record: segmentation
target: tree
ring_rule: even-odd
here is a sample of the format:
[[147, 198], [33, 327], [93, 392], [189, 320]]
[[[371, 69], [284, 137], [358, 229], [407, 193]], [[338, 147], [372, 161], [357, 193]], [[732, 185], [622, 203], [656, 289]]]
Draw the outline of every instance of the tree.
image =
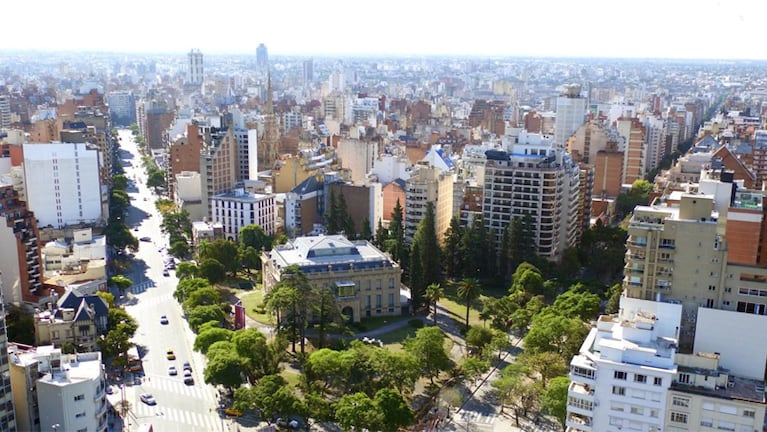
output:
[[638, 179], [634, 181], [629, 192], [619, 194], [616, 200], [616, 209], [619, 215], [624, 215], [632, 211], [636, 205], [645, 205], [649, 204], [649, 198], [654, 188], [654, 184], [642, 179]]
[[336, 417], [340, 426], [345, 431], [358, 430], [381, 430], [381, 426], [383, 422], [383, 416], [375, 402], [363, 393], [355, 393], [345, 395], [336, 403]]
[[444, 347], [445, 336], [441, 329], [437, 327], [425, 327], [417, 330], [415, 337], [406, 339], [404, 346], [405, 350], [416, 358], [417, 362], [420, 366], [423, 375], [428, 377], [433, 385], [434, 383], [434, 378], [438, 376], [440, 372], [449, 368], [452, 363]]
[[108, 292], [104, 291], [97, 291], [96, 294], [98, 296], [104, 300], [109, 308], [114, 308], [115, 304], [114, 303], [114, 295]]
[[315, 390], [319, 391], [320, 396], [325, 397], [327, 392], [334, 388], [341, 387], [342, 383], [348, 381], [351, 369], [356, 360], [356, 352], [349, 350], [340, 352], [327, 348], [323, 348], [311, 353], [304, 364], [304, 376], [306, 383], [310, 390]]
[[521, 359], [524, 364], [526, 364], [531, 373], [539, 375], [543, 386], [545, 388], [549, 380], [564, 374], [568, 371], [568, 366], [565, 360], [559, 354], [552, 352], [539, 352], [535, 353], [525, 353]]
[[535, 232], [534, 222], [529, 214], [526, 214], [522, 217], [514, 217], [511, 222], [504, 230], [502, 243], [508, 248], [502, 251], [502, 256], [507, 262], [507, 269], [514, 269], [526, 260], [532, 260], [537, 257], [536, 253]]
[[176, 277], [181, 281], [192, 278], [196, 278], [198, 275], [198, 269], [196, 264], [192, 262], [185, 261], [178, 263], [176, 271]]
[[297, 265], [283, 267], [280, 282], [267, 294], [265, 301], [267, 308], [276, 313], [278, 318], [278, 328], [282, 327], [283, 318], [287, 317], [292, 335], [293, 350], [295, 353], [295, 342], [298, 338], [300, 342], [301, 353], [305, 354], [305, 338], [309, 315], [314, 299], [314, 292], [305, 275]]
[[338, 218], [339, 216], [341, 230], [345, 233], [346, 237], [350, 239], [354, 239], [357, 234], [354, 220], [349, 213], [347, 204], [342, 190], [340, 196], [338, 200]]
[[191, 277], [193, 278], [184, 278], [180, 280], [174, 293], [174, 297], [178, 302], [182, 303], [187, 300], [192, 293], [200, 289], [211, 287], [210, 283], [207, 279]]
[[471, 326], [467, 332], [466, 335], [465, 341], [468, 348], [476, 352], [477, 356], [481, 356], [484, 350], [493, 340], [494, 334], [492, 330], [488, 328], [479, 326]]
[[266, 337], [258, 329], [252, 328], [239, 330], [233, 333], [232, 339], [235, 349], [242, 361], [243, 369], [249, 381], [253, 383], [265, 376], [270, 375], [277, 375], [280, 371], [280, 361], [284, 358], [283, 354], [286, 343], [282, 338], [275, 338], [272, 343], [267, 343]]
[[411, 394], [419, 377], [420, 367], [415, 357], [411, 354], [407, 352], [395, 352], [380, 348], [367, 346], [369, 354], [366, 363], [366, 367], [371, 373], [371, 381], [375, 381], [377, 389], [390, 388], [396, 389], [400, 393], [404, 395]]
[[124, 309], [112, 308], [107, 310], [107, 331], [111, 331], [120, 328], [130, 334], [129, 337], [133, 337], [138, 327], [138, 325], [134, 318], [127, 313]]
[[565, 427], [565, 423], [567, 411], [567, 398], [570, 381], [567, 376], [563, 376], [552, 379], [548, 386], [543, 393], [541, 399], [541, 410], [546, 414], [556, 417], [563, 429]]
[[491, 327], [504, 332], [509, 332], [513, 324], [512, 317], [514, 312], [521, 307], [520, 302], [515, 298], [519, 296], [508, 295], [497, 299], [492, 298], [485, 302], [483, 313], [487, 315], [491, 322]]
[[169, 253], [174, 256], [181, 259], [185, 258], [189, 256], [191, 251], [189, 245], [186, 240], [177, 240], [172, 242], [169, 249]]
[[384, 388], [376, 392], [374, 399], [374, 403], [381, 415], [380, 430], [387, 432], [396, 432], [401, 428], [409, 425], [413, 422], [414, 414], [401, 394], [389, 388]]
[[447, 275], [453, 278], [457, 278], [461, 276], [464, 265], [464, 252], [462, 249], [462, 244], [463, 230], [460, 226], [459, 219], [455, 215], [451, 220], [449, 226], [444, 235], [444, 255], [445, 271]]
[[226, 272], [234, 276], [241, 266], [239, 258], [239, 252], [238, 245], [230, 240], [218, 239], [212, 242], [203, 242], [206, 243], [205, 247], [201, 247], [198, 252], [198, 261], [202, 262], [207, 258], [214, 259], [221, 263], [225, 268]]
[[433, 305], [433, 322], [436, 327], [437, 324], [437, 316], [438, 312], [437, 308], [437, 304], [440, 299], [444, 297], [444, 290], [439, 283], [433, 283], [428, 285], [426, 289], [425, 296], [426, 300]]
[[461, 373], [470, 380], [474, 380], [480, 377], [490, 369], [490, 363], [486, 360], [480, 358], [474, 357], [467, 357], [462, 360], [459, 368]]
[[542, 313], [535, 316], [530, 329], [524, 338], [524, 343], [525, 351], [533, 353], [544, 352], [553, 352], [557, 353], [564, 359], [570, 359], [577, 353], [580, 346], [588, 333], [588, 328], [580, 319], [574, 318], [569, 318], [553, 313]]
[[500, 403], [502, 413], [505, 406], [510, 406], [514, 414], [516, 426], [519, 427], [519, 419], [520, 415], [527, 416], [527, 413], [535, 407], [540, 399], [541, 389], [536, 383], [519, 376], [503, 376], [493, 382], [494, 391]]
[[12, 304], [6, 304], [6, 320], [8, 340], [32, 346], [36, 345], [34, 331], [35, 327], [33, 313], [27, 313], [21, 308]]
[[230, 330], [222, 328], [207, 328], [196, 336], [194, 343], [194, 350], [205, 354], [210, 346], [215, 342], [224, 341], [231, 341], [234, 333]]
[[319, 346], [321, 347], [325, 345], [325, 341], [329, 325], [333, 323], [342, 321], [342, 315], [334, 293], [330, 290], [322, 287], [318, 289], [313, 289], [312, 298], [313, 296], [312, 308], [313, 314], [317, 319], [316, 327], [318, 332]]
[[252, 270], [261, 270], [261, 264], [260, 253], [253, 247], [249, 246], [244, 249], [241, 246], [240, 251], [240, 259], [242, 267], [246, 269], [248, 273], [252, 273]]
[[220, 303], [221, 299], [221, 295], [218, 290], [212, 287], [203, 287], [191, 293], [183, 304], [184, 311], [189, 311], [199, 306], [206, 305], [216, 305]]
[[186, 208], [178, 211], [169, 211], [163, 214], [163, 219], [161, 225], [161, 229], [171, 237], [182, 237], [190, 240], [192, 236], [192, 225], [190, 215]]
[[[209, 347], [208, 354], [208, 362], [203, 374], [205, 382], [212, 385], [221, 385], [229, 389], [237, 387], [242, 384], [242, 378], [240, 373], [241, 367], [241, 358], [233, 351], [215, 350], [213, 349], [217, 344], [229, 342], [218, 342]], [[212, 350], [216, 354], [212, 356], [210, 354]]]
[[379, 218], [376, 231], [375, 236], [373, 240], [373, 244], [381, 250], [385, 250], [385, 245], [388, 238], [388, 230], [383, 226], [382, 219]]
[[465, 278], [460, 283], [457, 291], [458, 297], [462, 299], [466, 304], [466, 321], [465, 323], [466, 329], [469, 329], [469, 317], [471, 302], [479, 297], [481, 292], [481, 287], [478, 281], [472, 278]]
[[[439, 283], [441, 279], [440, 249], [436, 233], [435, 222], [434, 206], [433, 202], [427, 201], [424, 217], [419, 223], [413, 239], [413, 253], [411, 258], [411, 262], [418, 261], [420, 274], [417, 278], [413, 279], [416, 283], [411, 285], [411, 300], [414, 310], [420, 310], [425, 304], [425, 291], [427, 286], [432, 283]], [[415, 270], [411, 267], [411, 277]]]
[[188, 317], [188, 322], [192, 330], [196, 332], [200, 325], [210, 321], [218, 321], [222, 327], [226, 324], [226, 317], [224, 312], [219, 305], [206, 305], [196, 307], [189, 312]]
[[612, 314], [617, 313], [619, 309], [620, 299], [623, 290], [621, 283], [616, 283], [608, 290], [607, 297], [607, 304], [605, 308], [605, 314]]
[[239, 241], [241, 250], [250, 247], [254, 248], [258, 252], [271, 250], [272, 246], [272, 238], [264, 231], [262, 227], [256, 224], [251, 224], [242, 228], [239, 233]]
[[358, 238], [362, 240], [366, 240], [370, 241], [373, 236], [370, 226], [370, 220], [366, 217], [364, 217], [361, 222], [360, 230]]
[[601, 300], [598, 295], [587, 292], [577, 292], [573, 288], [557, 296], [554, 303], [551, 307], [555, 313], [571, 318], [577, 318], [583, 321], [587, 321], [597, 317], [601, 306]]
[[260, 412], [260, 417], [270, 423], [279, 415], [293, 415], [297, 414], [301, 415], [305, 414], [306, 409], [299, 399], [295, 396], [293, 390], [288, 386], [286, 381], [280, 375], [267, 375], [258, 381], [258, 383], [251, 387], [243, 387], [234, 392], [235, 408], [256, 410]]
[[335, 234], [339, 233], [342, 229], [341, 215], [339, 213], [338, 205], [334, 190], [331, 188], [329, 195], [328, 204], [328, 208], [326, 212], [325, 211], [326, 228], [328, 234]]
[[389, 226], [389, 234], [388, 238], [392, 240], [390, 244], [387, 248], [387, 252], [391, 254], [393, 260], [399, 263], [403, 263], [404, 259], [405, 240], [403, 208], [398, 197], [394, 208], [392, 211]]
[[166, 181], [165, 174], [162, 170], [156, 169], [151, 169], [148, 174], [146, 183], [147, 187], [157, 189], [166, 187]]
[[495, 274], [495, 270], [494, 266], [496, 259], [494, 255], [495, 247], [494, 242], [490, 237], [487, 230], [484, 225], [481, 217], [476, 217], [473, 221], [470, 227], [463, 230], [459, 245], [463, 258], [461, 266], [463, 277], [476, 277], [483, 275], [491, 275]]
[[205, 258], [200, 263], [197, 272], [211, 284], [216, 284], [225, 280], [226, 272], [224, 265], [214, 258]]
[[128, 181], [127, 177], [123, 174], [117, 174], [112, 177], [112, 186], [113, 190], [119, 190], [124, 191], [126, 190], [128, 185]]

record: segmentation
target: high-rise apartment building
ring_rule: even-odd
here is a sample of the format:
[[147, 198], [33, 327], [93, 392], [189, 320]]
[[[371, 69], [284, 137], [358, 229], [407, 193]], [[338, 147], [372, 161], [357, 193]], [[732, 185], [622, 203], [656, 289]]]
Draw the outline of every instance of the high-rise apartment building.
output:
[[95, 352], [72, 354], [63, 354], [60, 349], [53, 346], [28, 347], [14, 345], [9, 349], [10, 373], [3, 375], [8, 377], [14, 388], [13, 399], [18, 407], [18, 430], [43, 432], [53, 430], [106, 432], [108, 428], [108, 403], [106, 399], [106, 383], [100, 352]]
[[314, 69], [313, 58], [307, 59], [309, 60], [304, 60], [303, 65], [303, 76], [304, 84], [311, 84], [314, 80]]
[[199, 87], [203, 82], [204, 78], [203, 55], [199, 49], [192, 49], [188, 54], [188, 60], [185, 84]]
[[26, 195], [28, 208], [35, 213], [39, 226], [44, 227], [49, 225], [57, 229], [67, 226], [81, 224], [104, 224], [108, 217], [102, 204], [106, 199], [107, 192], [100, 179], [100, 166], [101, 162], [99, 152], [94, 145], [85, 143], [63, 143], [31, 144], [23, 144]]
[[274, 194], [247, 193], [242, 189], [236, 189], [231, 192], [218, 194], [211, 197], [211, 205], [212, 209], [211, 222], [221, 224], [225, 238], [238, 241], [240, 229], [252, 224], [258, 225], [269, 235], [276, 235], [276, 207]]
[[266, 46], [262, 43], [256, 48], [256, 60], [257, 68], [262, 72], [266, 72], [269, 66], [268, 57], [268, 51]]
[[405, 238], [408, 243], [413, 239], [419, 223], [425, 215], [427, 203], [432, 202], [434, 206], [435, 226], [437, 237], [441, 242], [448, 227], [453, 214], [453, 196], [454, 178], [453, 174], [431, 166], [423, 165], [418, 165], [406, 182], [405, 192], [404, 215]]
[[583, 343], [579, 353], [571, 360], [569, 377], [571, 381], [568, 391], [566, 425], [568, 432], [610, 432], [622, 430], [650, 431], [659, 432], [663, 430], [667, 407], [668, 390], [679, 370], [674, 361], [677, 348], [676, 334], [680, 323], [681, 307], [675, 304], [622, 297], [620, 314], [616, 316], [601, 315]]
[[10, 99], [10, 95], [0, 95], [0, 129], [6, 129], [10, 128], [12, 119], [11, 112]]
[[0, 183], [0, 244], [4, 245], [0, 250], [0, 283], [4, 300], [9, 303], [36, 302], [42, 286], [42, 263], [38, 238], [39, 233], [34, 213], [28, 210], [26, 202], [20, 200], [18, 192], [10, 184], [4, 185]]
[[0, 335], [0, 430], [11, 432], [22, 431], [26, 430], [19, 425], [15, 408], [14, 397], [12, 390], [12, 383], [9, 358], [8, 350], [9, 348], [6, 327], [6, 313], [5, 309], [6, 299], [2, 296], [3, 290], [3, 280], [0, 276], [0, 329], [2, 332]]
[[645, 139], [645, 128], [637, 118], [621, 118], [616, 121], [616, 128], [624, 139], [622, 149], [624, 157], [623, 169], [621, 183], [630, 185], [636, 180], [643, 179], [646, 172], [646, 155], [647, 151]]
[[136, 102], [135, 97], [131, 91], [116, 91], [108, 94], [109, 114], [111, 124], [116, 127], [126, 127], [136, 122]]
[[208, 218], [212, 213], [212, 203], [211, 198], [216, 195], [228, 192], [234, 188], [237, 181], [237, 144], [231, 129], [223, 130], [212, 130], [205, 138], [204, 148], [200, 154], [200, 172], [202, 184], [202, 201], [208, 208]]
[[487, 151], [484, 178], [483, 218], [486, 227], [491, 230], [496, 240], [496, 249], [500, 248], [503, 231], [513, 218], [531, 216], [535, 234], [535, 247], [539, 255], [550, 260], [559, 261], [565, 248], [577, 245], [582, 224], [579, 208], [582, 198], [580, 191], [580, 171], [578, 166], [562, 148], [558, 148], [547, 136], [522, 131], [517, 140], [508, 151]]
[[565, 90], [556, 100], [556, 117], [554, 137], [554, 143], [560, 147], [564, 147], [569, 139], [586, 120], [587, 106], [587, 99], [581, 96], [581, 85], [568, 85]]

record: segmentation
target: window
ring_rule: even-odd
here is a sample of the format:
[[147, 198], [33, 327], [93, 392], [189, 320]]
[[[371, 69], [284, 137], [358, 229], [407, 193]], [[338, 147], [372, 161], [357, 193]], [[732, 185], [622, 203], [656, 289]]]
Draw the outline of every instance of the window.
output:
[[630, 411], [632, 415], [633, 414], [642, 415], [644, 414], [644, 410], [642, 407], [632, 406]]
[[715, 410], [715, 406], [713, 403], [709, 402], [704, 402], [702, 405], [702, 409], [705, 410], [709, 411], [713, 411]]
[[690, 380], [690, 374], [680, 373], [678, 377], [680, 383], [687, 384], [689, 384]]
[[639, 374], [635, 374], [634, 379], [635, 382], [642, 383], [646, 383], [647, 381], [647, 376], [645, 375]]
[[684, 398], [675, 396], [672, 399], [672, 405], [675, 406], [680, 407], [689, 408], [689, 404], [690, 400], [688, 398]]
[[723, 413], [728, 414], [736, 415], [738, 411], [736, 407], [727, 405], [721, 405], [719, 408], [719, 412]]
[[658, 386], [662, 386], [662, 378], [660, 377], [654, 377], [653, 380], [653, 385]]
[[657, 418], [659, 415], [659, 413], [657, 409], [651, 409], [650, 412], [650, 417]]
[[700, 420], [700, 425], [704, 427], [713, 427], [713, 420], [709, 418], [704, 418]]
[[394, 278], [389, 278], [389, 289], [394, 289], [395, 287], [395, 283]]
[[670, 421], [676, 423], [681, 423], [686, 424], [687, 422], [687, 414], [675, 412], [671, 412]]
[[627, 372], [623, 371], [615, 371], [614, 374], [614, 379], [622, 380], [626, 380], [627, 378]]
[[376, 295], [376, 308], [379, 308], [380, 310], [382, 303], [382, 297], [379, 293], [379, 295]]
[[584, 368], [577, 366], [571, 366], [571, 370], [570, 371], [573, 375], [586, 378], [593, 379], [595, 378], [595, 371], [591, 369]]
[[625, 396], [626, 390], [626, 388], [625, 387], [617, 386], [613, 386], [612, 389], [612, 394], [621, 396]]
[[381, 290], [382, 288], [382, 283], [381, 279], [377, 279], [376, 282], [376, 290]]
[[743, 416], [745, 417], [754, 418], [755, 416], [755, 412], [756, 411], [747, 409], [743, 411]]
[[75, 417], [77, 418], [81, 418], [85, 417], [85, 412], [79, 412], [81, 413], [77, 413]]
[[84, 394], [79, 394], [81, 395], [77, 395], [74, 397], [74, 401], [80, 401], [84, 400]]
[[393, 307], [394, 305], [394, 295], [395, 294], [392, 293], [388, 294], [388, 303], [389, 307]]

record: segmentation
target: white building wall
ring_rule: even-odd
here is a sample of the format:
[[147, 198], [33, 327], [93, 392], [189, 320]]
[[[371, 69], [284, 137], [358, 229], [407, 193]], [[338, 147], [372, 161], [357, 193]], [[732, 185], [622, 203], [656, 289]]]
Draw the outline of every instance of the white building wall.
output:
[[276, 208], [274, 195], [244, 195], [235, 197], [227, 195], [216, 195], [211, 199], [212, 207], [212, 222], [222, 224], [225, 237], [237, 241], [240, 229], [251, 224], [258, 224], [268, 235], [274, 235], [276, 231]]
[[15, 246], [17, 241], [12, 227], [8, 227], [3, 218], [0, 224], [0, 245], [4, 245], [0, 249], [0, 285], [2, 285], [2, 292], [3, 298], [6, 303], [13, 303], [17, 304], [21, 302], [21, 289], [20, 274], [17, 248]]
[[378, 221], [383, 219], [383, 198], [382, 183], [369, 183], [370, 197], [370, 204], [369, 202], [370, 213], [368, 217], [370, 225], [370, 232], [375, 234], [378, 222]]
[[767, 319], [763, 316], [745, 313], [706, 308], [700, 307], [698, 311], [694, 345], [694, 352], [715, 352], [720, 354], [720, 366], [730, 370], [733, 374], [754, 379], [763, 379], [767, 357], [767, 344], [756, 342], [763, 341], [767, 331]]
[[351, 181], [356, 184], [363, 182], [366, 178], [368, 172], [372, 169], [374, 160], [378, 153], [377, 149], [379, 145], [375, 142], [369, 142], [357, 140], [341, 139], [338, 144], [337, 151], [337, 155], [343, 167], [351, 170]]
[[374, 161], [371, 173], [375, 175], [380, 183], [387, 184], [396, 179], [409, 180], [412, 170], [412, 165], [407, 158], [403, 159], [393, 155], [387, 154], [382, 155]]
[[102, 219], [101, 187], [99, 173], [98, 150], [88, 150], [85, 143], [53, 143], [49, 144], [23, 144], [26, 189], [29, 210], [33, 211], [38, 220], [38, 226], [43, 227], [51, 225], [55, 228], [82, 223], [95, 223]]
[[[57, 372], [45, 376], [37, 381], [36, 385], [41, 425], [49, 425], [60, 424], [60, 431], [106, 431], [106, 418], [107, 404], [100, 359], [87, 362], [94, 364], [76, 363], [64, 363], [65, 356], [62, 356], [62, 366], [70, 369], [66, 372]], [[103, 419], [103, 426], [99, 429], [100, 419]], [[96, 355], [100, 358], [100, 353], [88, 353]]]
[[247, 129], [248, 145], [248, 155], [249, 175], [249, 179], [254, 179], [254, 180], [258, 178], [258, 153], [257, 149], [258, 143], [258, 129]]

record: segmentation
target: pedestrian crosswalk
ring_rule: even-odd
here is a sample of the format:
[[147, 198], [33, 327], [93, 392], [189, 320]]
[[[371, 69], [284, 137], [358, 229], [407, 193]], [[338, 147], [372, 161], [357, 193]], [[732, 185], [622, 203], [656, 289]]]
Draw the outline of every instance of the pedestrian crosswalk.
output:
[[197, 410], [193, 411], [164, 406], [162, 405], [162, 401], [158, 400], [158, 404], [152, 406], [139, 402], [134, 408], [134, 413], [139, 420], [144, 419], [155, 418], [159, 421], [163, 420], [175, 424], [183, 424], [191, 427], [185, 428], [185, 431], [201, 431], [220, 430], [221, 426], [221, 420], [216, 412], [202, 406]]
[[162, 376], [151, 374], [143, 378], [141, 385], [143, 389], [151, 393], [155, 390], [160, 390], [180, 396], [188, 398], [205, 399], [209, 398], [211, 390], [208, 386], [201, 383], [196, 383], [193, 385], [184, 384], [181, 375], [175, 376]]
[[494, 424], [496, 417], [497, 419], [498, 414], [493, 412], [488, 414], [474, 411], [468, 411], [464, 410], [460, 412], [460, 418], [462, 422], [474, 424], [483, 424], [490, 425]]
[[129, 289], [132, 294], [139, 294], [145, 292], [148, 288], [156, 286], [156, 284], [150, 279], [146, 280], [136, 284], [132, 285]]

